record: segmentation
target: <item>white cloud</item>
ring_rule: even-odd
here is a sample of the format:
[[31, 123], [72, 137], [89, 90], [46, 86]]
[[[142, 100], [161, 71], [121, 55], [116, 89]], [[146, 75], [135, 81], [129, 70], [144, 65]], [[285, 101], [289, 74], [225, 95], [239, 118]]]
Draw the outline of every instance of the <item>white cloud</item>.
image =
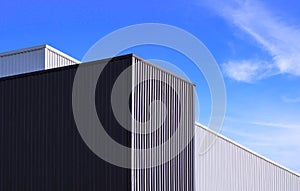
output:
[[256, 80], [262, 79], [271, 75], [274, 73], [272, 65], [268, 64], [268, 63], [256, 61], [248, 60], [243, 60], [239, 61], [230, 61], [222, 65], [223, 71], [225, 74], [227, 76], [238, 81], [248, 82], [252, 82]]
[[[269, 59], [263, 58], [259, 58], [255, 54], [255, 59], [251, 58], [245, 58], [242, 60], [230, 60], [222, 65], [224, 73], [231, 78], [238, 81], [251, 82], [272, 76], [278, 74], [288, 74], [296, 76], [300, 76], [300, 28], [296, 25], [300, 23], [291, 24], [287, 19], [280, 17], [270, 10], [263, 1], [237, 0], [219, 1], [213, 0], [206, 3], [211, 8], [221, 16], [228, 22], [252, 38], [262, 50], [266, 51], [270, 57]], [[291, 110], [281, 107], [270, 107], [266, 104], [260, 107], [263, 111], [250, 107], [243, 108], [237, 107], [239, 109], [233, 113], [239, 118], [230, 118], [226, 117], [225, 121], [224, 134], [259, 153], [264, 155], [273, 160], [300, 172], [299, 160], [300, 158], [300, 143], [299, 139], [300, 129], [298, 113], [295, 114], [294, 104]], [[300, 103], [300, 97], [296, 95], [291, 94], [296, 97], [281, 97], [283, 102], [292, 103]], [[270, 106], [276, 105], [281, 106], [284, 104], [274, 103]], [[247, 114], [247, 118], [242, 117]], [[227, 112], [232, 114], [232, 111]]]
[[[252, 125], [264, 127], [274, 127], [278, 129], [292, 129], [296, 130], [300, 132], [300, 126], [299, 121], [293, 121], [292, 123], [288, 123], [283, 121], [274, 121], [270, 122], [256, 121], [252, 121], [242, 120], [228, 117], [227, 116], [225, 120], [232, 123], [239, 124], [242, 126], [247, 125]], [[300, 146], [300, 141], [299, 144]]]
[[[300, 29], [294, 25], [290, 25], [283, 19], [271, 13], [265, 6], [258, 2], [254, 1], [236, 1], [232, 0], [224, 3], [217, 2], [218, 6], [212, 4], [208, 5], [213, 8], [220, 15], [228, 21], [244, 31], [256, 40], [261, 47], [263, 49], [268, 52], [272, 59], [273, 66], [281, 73], [285, 73], [300, 76]], [[252, 73], [251, 76], [245, 77], [246, 80], [239, 80], [242, 81], [246, 81], [250, 78], [252, 79], [256, 77], [260, 78], [259, 69], [255, 65], [252, 67], [247, 67], [242, 71], [251, 73], [258, 71], [257, 75]], [[231, 77], [238, 80], [240, 76], [232, 75]], [[259, 67], [264, 67], [263, 65], [259, 65]]]

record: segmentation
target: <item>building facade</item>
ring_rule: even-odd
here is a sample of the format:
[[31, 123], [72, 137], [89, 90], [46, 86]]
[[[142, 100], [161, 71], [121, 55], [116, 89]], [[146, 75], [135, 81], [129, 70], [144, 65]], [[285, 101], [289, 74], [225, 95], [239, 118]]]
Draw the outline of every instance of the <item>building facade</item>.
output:
[[[6, 190], [146, 190], [194, 190], [194, 143], [191, 139], [183, 150], [171, 152], [178, 147], [190, 136], [194, 133], [193, 84], [130, 54], [109, 59], [45, 70], [1, 78], [0, 85], [1, 108], [0, 112], [1, 126], [0, 137], [1, 141], [0, 148], [1, 161], [0, 190]], [[96, 144], [103, 145], [103, 140], [93, 137], [98, 131], [91, 128], [97, 124], [87, 115], [81, 102], [87, 95], [84, 88], [93, 83], [93, 77], [98, 74], [99, 69], [103, 69], [96, 84], [93, 101], [100, 121], [107, 134], [117, 143], [142, 152], [136, 153], [115, 153], [122, 160], [132, 164], [131, 168], [124, 168], [98, 157], [89, 143], [85, 141], [86, 135], [93, 135], [89, 138]], [[126, 105], [125, 109], [130, 110], [133, 117], [129, 119], [125, 118], [128, 112], [123, 112], [125, 125], [131, 129], [125, 129], [115, 116], [111, 102], [112, 92], [118, 78], [126, 69], [127, 71], [116, 96], [118, 110], [120, 105]], [[73, 115], [74, 111], [80, 111], [80, 115], [84, 115], [84, 133], [77, 128], [78, 124]], [[162, 104], [161, 108], [164, 112], [151, 112], [151, 104], [154, 100]], [[150, 134], [143, 134], [135, 133], [135, 129], [149, 128]], [[78, 81], [84, 86], [74, 86], [74, 80], [78, 70], [81, 74]], [[165, 149], [158, 149], [149, 153], [145, 151], [163, 144]], [[105, 152], [115, 152], [112, 147], [107, 147]], [[174, 142], [166, 142], [170, 137], [174, 137]], [[79, 94], [74, 97], [74, 92], [84, 92]], [[160, 128], [154, 129], [158, 124]], [[160, 124], [158, 119], [162, 119]]]
[[[100, 190], [161, 191], [170, 190], [175, 191], [254, 190], [259, 191], [278, 190], [300, 191], [300, 179], [299, 175], [251, 151], [195, 122], [194, 103], [194, 84], [152, 64], [132, 54], [96, 61], [78, 64], [80, 62], [46, 45], [0, 54], [0, 162], [0, 190], [10, 191], [71, 190], [95, 191]], [[112, 146], [106, 136], [106, 133], [115, 144], [130, 149], [126, 151], [117, 149]]]

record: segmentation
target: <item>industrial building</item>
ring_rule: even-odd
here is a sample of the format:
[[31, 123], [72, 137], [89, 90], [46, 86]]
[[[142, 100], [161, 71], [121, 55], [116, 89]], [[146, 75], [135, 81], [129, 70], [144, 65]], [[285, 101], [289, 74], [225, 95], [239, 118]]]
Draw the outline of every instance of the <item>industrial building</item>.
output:
[[[254, 190], [259, 191], [278, 190], [300, 191], [300, 175], [261, 156], [196, 122], [194, 110], [194, 84], [152, 64], [135, 55], [131, 54], [95, 61], [83, 63], [47, 45], [0, 53], [0, 158], [0, 190], [10, 191], [71, 190], [77, 191], [116, 190], [148, 191], [153, 190], [191, 191], [195, 190], [216, 191], [222, 190], [227, 191]], [[108, 145], [104, 134], [108, 134], [117, 144], [129, 148], [129, 152], [120, 151]], [[101, 157], [98, 151], [114, 156], [110, 159]], [[99, 121], [105, 131], [99, 132]], [[94, 109], [96, 113], [89, 113]], [[93, 120], [96, 115], [98, 121]]]

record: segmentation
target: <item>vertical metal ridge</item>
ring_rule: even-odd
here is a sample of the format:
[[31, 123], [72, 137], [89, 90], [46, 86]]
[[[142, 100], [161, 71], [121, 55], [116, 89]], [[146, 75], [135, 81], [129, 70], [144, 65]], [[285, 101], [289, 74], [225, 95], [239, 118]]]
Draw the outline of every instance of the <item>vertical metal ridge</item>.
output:
[[47, 48], [45, 49], [46, 55], [45, 69], [49, 69], [54, 68], [66, 66], [80, 63], [75, 61], [66, 57], [62, 55], [58, 52], [52, 49]]
[[[138, 85], [134, 88], [133, 101], [136, 102], [132, 105], [134, 113], [133, 115], [135, 119], [145, 124], [149, 118], [149, 104], [154, 100], [159, 100], [166, 105], [160, 104], [160, 111], [166, 106], [166, 118], [160, 129], [148, 135], [134, 134], [133, 149], [148, 149], [162, 144], [173, 136], [176, 128], [185, 128], [184, 135], [175, 137], [175, 144], [169, 146], [170, 149], [168, 153], [158, 153], [154, 156], [148, 155], [144, 156], [133, 156], [132, 160], [135, 167], [141, 164], [153, 164], [153, 162], [161, 161], [171, 157], [171, 148], [179, 153], [179, 145], [185, 142], [192, 133], [194, 126], [194, 93], [193, 84], [185, 81], [169, 73], [139, 59], [133, 57], [134, 62], [133, 65], [133, 84]], [[177, 191], [185, 190], [189, 191], [194, 189], [194, 164], [194, 156], [193, 141], [185, 149], [171, 160], [163, 164], [150, 168], [132, 169], [132, 177], [134, 177], [132, 190], [137, 191], [148, 191], [152, 190], [156, 191], [171, 190]], [[155, 120], [145, 126], [152, 132], [155, 127], [159, 126], [159, 121]], [[162, 118], [162, 113], [157, 112], [151, 113], [155, 119]], [[142, 127], [135, 123], [134, 130]], [[149, 79], [143, 82], [142, 79]], [[179, 127], [181, 125], [184, 127]]]

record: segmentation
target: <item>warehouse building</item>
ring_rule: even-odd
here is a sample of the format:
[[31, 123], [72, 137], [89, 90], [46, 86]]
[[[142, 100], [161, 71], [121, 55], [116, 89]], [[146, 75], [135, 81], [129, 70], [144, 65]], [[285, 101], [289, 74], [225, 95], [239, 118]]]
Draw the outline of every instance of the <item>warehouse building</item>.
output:
[[[47, 45], [44, 45], [0, 54], [0, 107], [0, 190], [14, 191], [25, 190], [84, 190], [88, 191], [101, 190], [131, 190], [136, 191], [147, 190], [187, 190], [259, 190], [300, 190], [300, 180], [299, 175], [247, 149], [195, 122], [194, 105], [194, 84], [154, 65], [132, 54], [102, 60], [83, 63]], [[106, 134], [116, 143], [130, 149], [126, 152], [120, 151], [110, 146]], [[105, 131], [99, 131], [99, 123]], [[105, 156], [116, 156], [110, 158]]]

